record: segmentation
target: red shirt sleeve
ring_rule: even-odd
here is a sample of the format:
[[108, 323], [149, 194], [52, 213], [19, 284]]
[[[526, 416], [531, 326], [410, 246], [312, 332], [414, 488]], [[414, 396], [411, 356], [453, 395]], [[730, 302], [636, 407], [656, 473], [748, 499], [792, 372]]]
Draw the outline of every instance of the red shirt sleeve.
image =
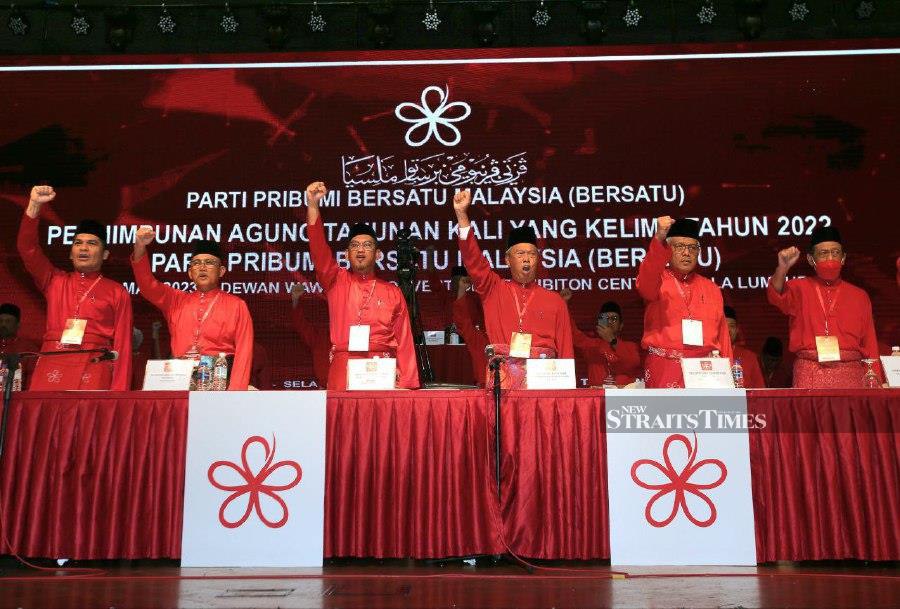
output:
[[145, 253], [137, 262], [132, 257], [131, 264], [137, 285], [145, 299], [161, 310], [167, 319], [170, 313], [176, 305], [179, 292], [173, 288], [157, 280], [152, 273], [149, 260], [149, 253]]
[[317, 279], [325, 291], [333, 285], [341, 269], [334, 259], [334, 255], [325, 238], [324, 228], [321, 213], [316, 223], [307, 225], [307, 230], [309, 241], [310, 252]]
[[299, 335], [301, 339], [310, 349], [314, 349], [316, 345], [318, 336], [316, 329], [310, 321], [306, 317], [302, 309], [302, 303], [298, 302], [296, 307], [292, 307], [291, 314], [291, 318], [294, 329]]
[[768, 284], [766, 293], [769, 303], [775, 306], [785, 314], [790, 315], [797, 315], [798, 301], [796, 295], [791, 287], [791, 281], [785, 281], [784, 288], [780, 294], [775, 290], [770, 279]]
[[17, 240], [17, 248], [24, 265], [32, 276], [37, 286], [41, 292], [45, 292], [55, 271], [57, 271], [44, 254], [38, 242], [38, 233], [39, 219], [30, 217], [24, 213], [19, 229]]
[[467, 237], [458, 241], [464, 264], [471, 278], [477, 293], [483, 295], [489, 293], [502, 280], [492, 269], [482, 253], [471, 226]]
[[414, 343], [413, 344], [409, 315], [405, 300], [401, 296], [400, 303], [400, 310], [394, 321], [393, 333], [397, 341], [398, 388], [415, 389], [420, 387], [418, 367]]
[[115, 312], [115, 333], [113, 343], [113, 349], [118, 353], [118, 357], [114, 364], [113, 373], [110, 390], [125, 391], [131, 389], [133, 320], [131, 300], [129, 295], [122, 287], [117, 293]]
[[654, 237], [651, 242], [645, 257], [640, 264], [637, 280], [637, 290], [645, 301], [654, 301], [658, 299], [662, 282], [662, 275], [668, 262], [671, 258], [671, 250], [667, 244]]
[[254, 331], [251, 317], [246, 304], [243, 300], [238, 299], [237, 313], [237, 324], [235, 336], [235, 354], [229, 384], [229, 390], [246, 390], [249, 384], [252, 365], [254, 338]]

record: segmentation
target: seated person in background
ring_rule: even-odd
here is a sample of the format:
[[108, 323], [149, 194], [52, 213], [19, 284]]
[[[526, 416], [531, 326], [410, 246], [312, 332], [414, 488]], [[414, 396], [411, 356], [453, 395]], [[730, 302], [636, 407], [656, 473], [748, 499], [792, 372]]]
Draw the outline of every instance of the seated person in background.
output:
[[779, 338], [772, 336], [768, 336], [764, 342], [760, 355], [761, 369], [764, 379], [766, 388], [790, 388], [792, 385], [792, 367], [791, 363], [785, 360], [783, 343]]
[[[20, 335], [21, 310], [17, 305], [10, 303], [5, 303], [0, 306], [0, 360], [6, 353], [13, 353], [40, 352], [40, 345], [37, 341]], [[30, 357], [22, 360], [23, 374], [22, 384], [23, 388], [28, 386], [29, 376], [34, 367], [35, 357]]]
[[483, 313], [480, 300], [475, 292], [470, 289], [472, 284], [471, 280], [465, 271], [465, 267], [454, 267], [454, 282], [457, 297], [453, 304], [453, 323], [465, 343], [471, 362], [474, 380], [478, 386], [484, 386], [486, 381], [485, 372], [485, 349], [489, 342], [484, 329]]
[[724, 309], [725, 318], [728, 325], [734, 355], [733, 362], [740, 361], [743, 371], [744, 388], [765, 388], [766, 385], [755, 353], [741, 345], [737, 344], [739, 333], [739, 328], [736, 316], [736, 312], [734, 308], [730, 306], [725, 306]]
[[[311, 353], [313, 369], [317, 386], [324, 390], [327, 384], [330, 364], [329, 355], [331, 345], [329, 333], [329, 325], [327, 321], [321, 325], [312, 322], [305, 314], [303, 300], [313, 300], [313, 296], [309, 294], [305, 283], [297, 282], [292, 286], [291, 295], [292, 301], [291, 318], [294, 329]], [[324, 304], [321, 300], [317, 300], [320, 306]]]

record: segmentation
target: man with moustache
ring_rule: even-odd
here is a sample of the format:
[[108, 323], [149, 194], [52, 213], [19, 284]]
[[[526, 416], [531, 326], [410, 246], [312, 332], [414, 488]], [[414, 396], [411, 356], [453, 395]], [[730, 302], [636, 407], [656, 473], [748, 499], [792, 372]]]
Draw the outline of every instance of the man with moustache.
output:
[[216, 241], [194, 240], [188, 275], [195, 285], [197, 290], [190, 292], [178, 290], [158, 281], [151, 272], [147, 247], [155, 238], [154, 229], [146, 226], [138, 228], [131, 261], [136, 281], [142, 295], [162, 312], [168, 324], [172, 357], [196, 359], [204, 355], [215, 357], [224, 352], [229, 360], [228, 390], [247, 390], [251, 374], [254, 342], [254, 330], [248, 307], [242, 299], [220, 289], [220, 282], [226, 271], [222, 263], [224, 256]]
[[415, 351], [406, 301], [398, 287], [378, 277], [375, 272], [376, 262], [383, 257], [373, 230], [363, 222], [351, 226], [346, 253], [350, 266], [349, 270], [339, 267], [327, 243], [319, 204], [327, 192], [324, 182], [314, 182], [307, 187], [307, 229], [310, 251], [317, 278], [326, 295], [329, 310], [331, 349], [331, 364], [328, 371], [328, 390], [345, 390], [347, 386], [348, 361], [352, 359], [382, 357], [396, 358], [397, 370], [396, 387], [415, 390], [420, 385]]
[[657, 219], [657, 231], [639, 268], [637, 287], [646, 304], [642, 347], [648, 352], [645, 361], [645, 384], [647, 388], [682, 388], [684, 383], [680, 359], [687, 358], [708, 357], [713, 350], [718, 350], [721, 357], [732, 358], [732, 346], [723, 310], [724, 304], [720, 289], [712, 281], [695, 273], [699, 255], [699, 223], [695, 220], [682, 218], [677, 220], [665, 215]]
[[41, 208], [55, 199], [56, 194], [52, 186], [36, 186], [31, 190], [29, 203], [21, 222], [17, 242], [18, 251], [24, 264], [47, 301], [47, 320], [41, 350], [62, 352], [96, 349], [107, 349], [118, 353], [117, 360], [91, 361], [100, 354], [73, 353], [39, 358], [32, 374], [30, 390], [101, 389], [128, 390], [131, 376], [132, 310], [130, 296], [121, 284], [102, 276], [101, 268], [110, 255], [106, 245], [106, 227], [93, 220], [82, 220], [76, 228], [69, 256], [73, 266], [72, 272], [55, 268], [45, 256], [38, 243], [38, 227]]
[[472, 232], [468, 212], [471, 201], [470, 190], [463, 190], [455, 194], [453, 202], [459, 229], [459, 245], [463, 260], [482, 303], [487, 336], [495, 353], [506, 356], [501, 374], [503, 388], [517, 389], [525, 386], [525, 360], [529, 358], [574, 358], [571, 322], [567, 306], [559, 295], [538, 285], [535, 280], [540, 261], [536, 235], [532, 229], [526, 227], [513, 229], [508, 236], [505, 260], [510, 270], [511, 280], [504, 280], [489, 266]]
[[778, 265], [768, 285], [767, 294], [769, 302], [789, 316], [789, 350], [796, 355], [793, 373], [793, 386], [797, 388], [865, 388], [864, 376], [867, 369], [861, 359], [876, 359], [873, 369], [880, 370], [878, 363], [879, 351], [874, 325], [871, 302], [865, 291], [841, 279], [841, 272], [847, 258], [839, 231], [833, 227], [820, 227], [813, 230], [806, 260], [815, 272], [815, 276], [786, 280], [787, 273], [800, 258], [800, 250], [793, 246], [778, 253]]

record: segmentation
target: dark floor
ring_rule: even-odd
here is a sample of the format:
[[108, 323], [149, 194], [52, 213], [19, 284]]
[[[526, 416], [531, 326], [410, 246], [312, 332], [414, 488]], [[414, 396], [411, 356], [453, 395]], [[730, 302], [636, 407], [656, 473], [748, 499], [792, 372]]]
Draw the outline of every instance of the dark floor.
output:
[[393, 561], [353, 560], [331, 561], [322, 569], [181, 569], [172, 561], [131, 561], [79, 563], [77, 567], [94, 567], [103, 570], [98, 574], [79, 572], [43, 572], [19, 566], [11, 558], [0, 561], [0, 608], [45, 609], [79, 608], [126, 609], [163, 608], [409, 608], [576, 608], [637, 607], [680, 608], [758, 607], [895, 609], [900, 606], [900, 568], [897, 563], [834, 563], [782, 564], [751, 568], [644, 567], [627, 569], [628, 576], [617, 575], [604, 563], [544, 563], [531, 573], [519, 566], [508, 564], [470, 566], [460, 563], [432, 564], [421, 561]]

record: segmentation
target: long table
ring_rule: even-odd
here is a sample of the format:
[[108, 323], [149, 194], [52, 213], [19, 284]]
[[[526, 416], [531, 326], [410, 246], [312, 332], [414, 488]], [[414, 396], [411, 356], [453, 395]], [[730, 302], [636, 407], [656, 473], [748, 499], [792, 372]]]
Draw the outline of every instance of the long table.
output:
[[[325, 556], [424, 558], [512, 552], [533, 558], [586, 559], [609, 558], [604, 395], [599, 389], [556, 392], [510, 392], [504, 399], [502, 414], [502, 501], [498, 501], [493, 478], [493, 403], [485, 391], [333, 392], [328, 396]], [[180, 557], [188, 394], [167, 392], [18, 393], [11, 406], [0, 478], [0, 531], [19, 555], [83, 559]], [[900, 548], [900, 390], [847, 391], [753, 390], [748, 391], [748, 411], [766, 414], [770, 429], [749, 434], [758, 561], [844, 559], [899, 560]]]

